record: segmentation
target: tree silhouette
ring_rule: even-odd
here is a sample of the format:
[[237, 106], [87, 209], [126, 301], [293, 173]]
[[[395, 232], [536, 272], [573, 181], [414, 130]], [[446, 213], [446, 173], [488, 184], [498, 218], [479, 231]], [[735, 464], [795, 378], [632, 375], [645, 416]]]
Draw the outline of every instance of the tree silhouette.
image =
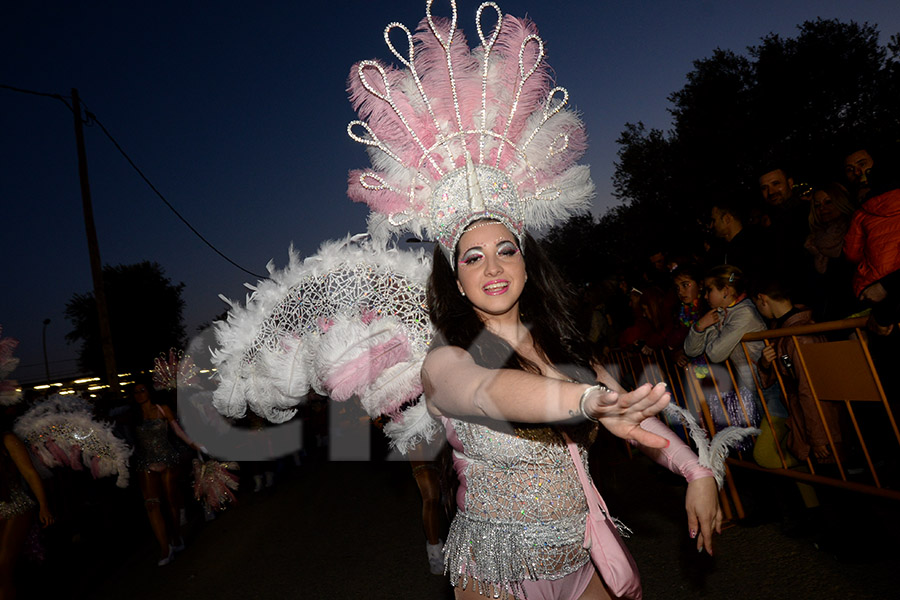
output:
[[[619, 147], [613, 180], [614, 194], [622, 203], [609, 211], [595, 224], [579, 217], [550, 231], [544, 240], [552, 257], [589, 256], [591, 262], [607, 261], [606, 270], [642, 268], [650, 251], [661, 248], [688, 256], [703, 240], [710, 202], [723, 196], [751, 204], [759, 201], [758, 175], [774, 168], [785, 167], [792, 171], [796, 183], [824, 183], [842, 178], [842, 157], [864, 146], [882, 150], [898, 145], [900, 130], [900, 35], [894, 34], [885, 46], [880, 45], [877, 25], [820, 19], [799, 24], [795, 38], [769, 34], [743, 54], [716, 48], [709, 57], [695, 60], [683, 87], [669, 96], [674, 127], [669, 131], [646, 128], [642, 122], [627, 123], [617, 141]], [[578, 243], [586, 243], [593, 254], [571, 246]]]
[[[185, 336], [183, 317], [184, 301], [182, 297], [183, 283], [173, 284], [158, 263], [146, 261], [130, 265], [104, 266], [103, 275], [117, 368], [120, 372], [152, 369], [153, 358], [172, 347], [182, 347]], [[79, 294], [75, 293], [66, 306], [66, 316], [74, 328], [65, 337], [71, 343], [80, 342], [79, 367], [86, 372], [104, 373], [104, 363], [95, 300], [92, 293]]]

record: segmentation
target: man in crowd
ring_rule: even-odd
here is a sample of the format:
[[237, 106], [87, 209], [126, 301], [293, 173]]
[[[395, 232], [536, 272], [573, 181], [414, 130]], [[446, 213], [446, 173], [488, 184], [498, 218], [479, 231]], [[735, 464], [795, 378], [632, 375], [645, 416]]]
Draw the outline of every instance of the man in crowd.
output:
[[716, 252], [712, 254], [709, 267], [726, 264], [738, 267], [750, 277], [766, 271], [770, 266], [771, 255], [762, 249], [770, 247], [762, 242], [762, 238], [758, 230], [744, 226], [745, 212], [739, 203], [723, 198], [714, 202], [711, 208], [709, 228], [714, 235], [724, 241], [724, 245]]
[[874, 166], [874, 161], [868, 150], [864, 149], [859, 149], [845, 156], [844, 161], [844, 172], [850, 188], [851, 195], [858, 203], [862, 203], [870, 190], [868, 179], [870, 169]]
[[[809, 205], [795, 192], [794, 181], [785, 168], [781, 167], [765, 171], [759, 178], [759, 185], [762, 198], [769, 208], [767, 212], [772, 225], [767, 229], [770, 251], [777, 258], [778, 264], [783, 272], [805, 273], [812, 268], [807, 266], [808, 259], [804, 246], [809, 230]], [[798, 297], [805, 300], [808, 274], [801, 277], [804, 281], [796, 286]]]

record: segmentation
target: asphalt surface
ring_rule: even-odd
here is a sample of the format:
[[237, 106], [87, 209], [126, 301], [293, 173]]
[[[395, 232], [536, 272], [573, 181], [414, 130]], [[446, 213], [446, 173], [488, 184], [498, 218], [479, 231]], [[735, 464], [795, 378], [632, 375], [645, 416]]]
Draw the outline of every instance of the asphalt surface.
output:
[[[39, 565], [25, 559], [21, 574], [20, 599], [66, 598], [103, 600], [168, 598], [189, 600], [453, 598], [446, 578], [429, 574], [420, 519], [421, 502], [407, 462], [335, 462], [307, 460], [301, 467], [281, 470], [273, 487], [257, 493], [242, 489], [238, 503], [207, 523], [193, 504], [185, 549], [170, 566], [157, 567], [155, 546], [138, 492], [92, 483], [89, 502], [64, 514], [55, 531], [45, 532], [46, 560]], [[619, 455], [604, 464], [601, 490], [612, 510], [636, 532], [628, 543], [642, 572], [645, 598], [686, 599], [879, 599], [896, 597], [899, 566], [897, 502], [822, 492], [830, 507], [811, 530], [785, 535], [782, 521], [757, 515], [754, 526], [733, 524], [717, 538], [714, 558], [696, 553], [688, 537], [683, 508], [683, 483], [643, 458], [629, 459]]]

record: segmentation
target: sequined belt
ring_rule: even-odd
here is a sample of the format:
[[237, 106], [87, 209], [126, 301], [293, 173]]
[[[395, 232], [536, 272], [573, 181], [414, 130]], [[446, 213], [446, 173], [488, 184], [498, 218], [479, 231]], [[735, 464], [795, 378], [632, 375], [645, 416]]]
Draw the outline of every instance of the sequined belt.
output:
[[515, 589], [520, 581], [541, 579], [548, 580], [559, 579], [581, 568], [589, 559], [589, 553], [583, 548], [587, 513], [552, 521], [534, 522], [495, 520], [459, 511], [453, 520], [445, 547], [445, 560], [452, 584], [466, 586], [470, 577], [480, 584], [496, 584], [502, 587]]

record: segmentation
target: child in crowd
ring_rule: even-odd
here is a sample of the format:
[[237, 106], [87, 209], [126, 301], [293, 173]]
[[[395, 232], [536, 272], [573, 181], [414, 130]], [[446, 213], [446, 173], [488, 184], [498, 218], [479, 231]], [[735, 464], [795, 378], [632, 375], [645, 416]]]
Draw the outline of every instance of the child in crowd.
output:
[[[693, 361], [684, 354], [683, 344], [689, 330], [705, 311], [701, 303], [701, 280], [697, 268], [691, 265], [676, 267], [672, 274], [674, 286], [679, 303], [676, 309], [675, 324], [668, 338], [667, 343], [669, 349], [675, 352], [675, 361], [678, 366], [683, 368]], [[706, 364], [702, 357], [698, 357], [705, 367]]]
[[[729, 425], [757, 427], [760, 423], [760, 412], [759, 401], [754, 391], [755, 385], [751, 369], [740, 343], [741, 339], [745, 333], [765, 330], [766, 326], [746, 292], [745, 274], [738, 268], [730, 265], [723, 265], [714, 268], [707, 273], [703, 283], [704, 296], [711, 310], [698, 319], [689, 330], [684, 343], [685, 354], [689, 357], [698, 357], [705, 354], [709, 362], [717, 365], [730, 359], [736, 385], [732, 387], [732, 381], [726, 370], [720, 367], [713, 370], [720, 394], [709, 395], [708, 400], [710, 411], [717, 428], [721, 429]], [[752, 342], [747, 344], [751, 361], [757, 361], [763, 348], [763, 342]]]
[[[765, 347], [758, 362], [761, 386], [777, 385], [776, 369], [783, 382], [789, 416], [786, 421], [782, 420], [775, 426], [777, 438], [785, 440], [787, 447], [794, 456], [804, 461], [811, 453], [818, 462], [834, 462], [829, 445], [827, 431], [836, 444], [840, 442], [840, 433], [838, 427], [838, 405], [828, 402], [817, 403], [811, 392], [807, 377], [800, 370], [801, 363], [796, 343], [803, 344], [824, 342], [825, 338], [821, 334], [777, 337], [773, 344]], [[771, 329], [809, 325], [814, 323], [809, 309], [801, 305], [793, 305], [787, 286], [772, 279], [755, 286], [753, 299], [760, 314], [771, 321]], [[779, 457], [773, 456], [771, 462], [776, 462], [775, 467], [781, 467]]]

